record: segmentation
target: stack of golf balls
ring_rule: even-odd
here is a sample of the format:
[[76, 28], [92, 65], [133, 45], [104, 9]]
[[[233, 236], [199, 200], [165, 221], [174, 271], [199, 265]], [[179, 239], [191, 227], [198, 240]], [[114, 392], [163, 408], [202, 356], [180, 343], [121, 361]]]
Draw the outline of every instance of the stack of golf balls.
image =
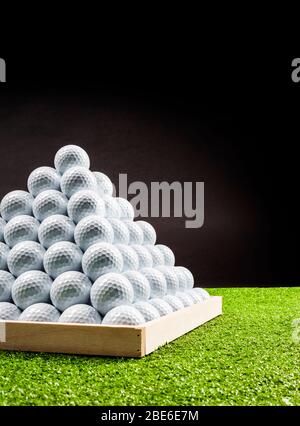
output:
[[134, 222], [134, 209], [126, 199], [113, 196], [114, 189], [111, 180], [104, 173], [91, 171], [89, 155], [81, 148], [74, 145], [66, 145], [55, 154], [54, 167], [39, 167], [29, 175], [27, 183], [28, 191], [22, 190], [13, 191], [4, 196], [0, 205], [0, 320], [8, 320], [119, 325], [139, 325], [205, 300], [210, 296], [204, 289], [194, 288], [194, 277], [187, 268], [175, 265], [175, 255], [167, 245], [156, 244], [156, 233], [151, 224], [140, 220]]

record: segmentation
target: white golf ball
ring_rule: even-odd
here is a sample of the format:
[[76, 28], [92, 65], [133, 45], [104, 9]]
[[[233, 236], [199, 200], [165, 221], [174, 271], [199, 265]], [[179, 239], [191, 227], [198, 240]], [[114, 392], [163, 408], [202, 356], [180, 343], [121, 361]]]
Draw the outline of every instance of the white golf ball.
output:
[[142, 245], [144, 240], [142, 228], [135, 222], [129, 221], [125, 221], [122, 223], [126, 224], [127, 228], [129, 232], [129, 244], [132, 245]]
[[18, 243], [24, 241], [38, 241], [38, 230], [40, 225], [39, 221], [35, 218], [31, 216], [25, 215], [21, 215], [13, 218], [6, 224], [4, 231], [4, 238], [6, 243], [11, 247], [15, 246]]
[[140, 269], [139, 268], [139, 259], [137, 254], [135, 250], [131, 247], [127, 245], [123, 244], [116, 244], [116, 246], [121, 253], [123, 258], [123, 271], [134, 270]]
[[60, 190], [60, 181], [61, 177], [59, 173], [53, 168], [49, 167], [39, 167], [30, 174], [28, 178], [27, 184], [29, 192], [35, 197], [41, 192], [47, 190]]
[[114, 234], [114, 244], [124, 244], [128, 245], [129, 241], [129, 232], [127, 227], [124, 223], [124, 222], [119, 219], [115, 219], [111, 218], [112, 219], [107, 219], [112, 227]]
[[184, 306], [185, 307], [186, 307], [190, 306], [194, 304], [194, 300], [193, 299], [188, 293], [181, 291], [180, 291], [175, 294], [177, 298], [179, 298], [182, 302]]
[[93, 282], [102, 275], [111, 272], [122, 272], [123, 268], [123, 258], [119, 250], [113, 245], [109, 243], [102, 242], [94, 244], [87, 249], [83, 256], [82, 261], [82, 265], [83, 271]]
[[136, 221], [136, 224], [142, 229], [143, 233], [143, 244], [146, 245], [154, 245], [156, 242], [156, 232], [153, 226], [149, 223], [145, 221]]
[[204, 288], [195, 287], [188, 292], [191, 292], [195, 294], [197, 294], [203, 299], [201, 300], [206, 300], [210, 298], [210, 295], [207, 290], [203, 289]]
[[141, 272], [132, 270], [133, 271], [128, 271], [123, 273], [124, 276], [128, 279], [132, 286], [134, 291], [134, 302], [143, 301], [147, 301], [150, 297], [151, 289], [150, 284], [147, 278]]
[[139, 325], [145, 323], [145, 320], [142, 314], [133, 306], [123, 305], [124, 306], [119, 306], [112, 309], [107, 313], [103, 319], [102, 324], [107, 325]]
[[54, 163], [55, 167], [61, 175], [66, 172], [65, 171], [75, 166], [80, 166], [89, 169], [90, 165], [90, 160], [88, 155], [85, 150], [78, 146], [74, 145], [67, 145], [58, 150], [55, 156]]
[[79, 191], [84, 190], [88, 190], [97, 191], [97, 182], [95, 177], [93, 173], [87, 169], [83, 167], [72, 167], [66, 171], [63, 175], [61, 179], [61, 189], [64, 194], [69, 198], [74, 194]]
[[80, 246], [82, 250], [86, 251], [90, 246], [96, 243], [102, 242], [113, 243], [114, 239], [114, 232], [110, 222], [106, 219], [98, 216], [92, 215], [84, 218], [78, 223], [75, 229], [74, 236], [76, 244]]
[[46, 252], [44, 256], [44, 268], [47, 273], [53, 278], [57, 278], [61, 273], [69, 271], [81, 271], [82, 250], [75, 244], [71, 242], [59, 242], [50, 246]]
[[131, 247], [134, 249], [138, 256], [139, 260], [139, 269], [144, 268], [151, 268], [153, 265], [153, 261], [152, 257], [150, 253], [144, 246], [140, 245], [132, 245]]
[[1, 217], [0, 218], [0, 242], [4, 242], [4, 229], [6, 225], [7, 222]]
[[158, 271], [157, 269], [151, 268], [144, 268], [139, 271], [148, 279], [150, 285], [151, 291], [150, 297], [152, 298], [156, 298], [163, 297], [167, 292], [167, 285], [166, 280], [162, 272]]
[[21, 311], [17, 306], [12, 303], [6, 302], [0, 302], [0, 320], [4, 320], [8, 321], [12, 320], [13, 321], [18, 320], [21, 314]]
[[32, 204], [34, 200], [33, 196], [29, 193], [25, 191], [19, 190], [15, 190], [5, 195], [1, 202], [0, 206], [0, 210], [2, 218], [6, 221], [8, 221], [14, 217], [20, 215], [32, 215]]
[[8, 271], [0, 270], [0, 302], [9, 302], [12, 300], [11, 297], [11, 292], [12, 286], [15, 280], [15, 277], [10, 273]]
[[19, 308], [23, 310], [32, 305], [37, 303], [44, 302], [46, 303], [50, 301], [50, 290], [52, 283], [52, 279], [45, 273], [41, 271], [27, 271], [19, 276], [15, 281], [12, 287], [12, 298], [14, 302]]
[[10, 252], [9, 246], [4, 243], [0, 242], [0, 270], [6, 270], [7, 268], [7, 262], [8, 256]]
[[64, 194], [58, 191], [54, 190], [48, 190], [40, 193], [35, 199], [32, 206], [34, 216], [40, 221], [44, 220], [48, 217], [52, 215], [58, 215], [56, 214], [65, 215], [67, 212], [67, 205], [68, 201]]
[[70, 271], [62, 274], [57, 277], [53, 283], [51, 288], [50, 295], [52, 303], [55, 307], [61, 311], [63, 311], [73, 305], [80, 304], [88, 304], [90, 300], [90, 292], [92, 285], [91, 281], [83, 273], [75, 271]]
[[176, 292], [179, 291], [179, 282], [177, 274], [175, 272], [172, 267], [164, 266], [158, 266], [156, 269], [163, 273], [164, 276], [166, 280], [167, 286], [167, 293], [171, 295], [175, 295]]
[[143, 316], [145, 320], [145, 322], [148, 322], [160, 318], [160, 314], [158, 310], [156, 309], [154, 305], [153, 305], [148, 302], [138, 302], [133, 305]]
[[176, 311], [184, 308], [184, 305], [182, 301], [176, 296], [172, 294], [168, 294], [164, 296], [163, 299], [165, 301], [171, 306], [174, 311]]
[[92, 287], [90, 295], [92, 306], [103, 315], [115, 307], [121, 305], [126, 304], [130, 304], [133, 302], [134, 294], [133, 288], [131, 284], [128, 279], [124, 276], [120, 274], [116, 273], [109, 273], [102, 276], [96, 280]]
[[194, 285], [194, 279], [193, 275], [190, 270], [185, 267], [179, 266], [174, 268], [178, 270], [179, 270], [184, 274], [185, 278], [185, 288], [188, 289], [192, 289]]
[[179, 283], [179, 290], [181, 291], [185, 291], [187, 288], [187, 279], [186, 275], [181, 267], [175, 266], [170, 268], [176, 273]]
[[7, 258], [7, 263], [9, 271], [15, 276], [19, 276], [25, 272], [35, 270], [43, 270], [43, 259], [45, 252], [45, 250], [39, 243], [31, 241], [25, 241], [17, 244], [11, 249]]
[[60, 316], [60, 312], [52, 305], [45, 303], [38, 303], [33, 305], [32, 305], [25, 309], [19, 317], [19, 321], [45, 322], [58, 322]]
[[157, 297], [157, 298], [150, 299], [149, 302], [152, 305], [156, 308], [160, 315], [160, 316], [164, 316], [169, 314], [173, 312], [173, 309], [168, 302], [167, 303], [164, 299], [160, 298]]
[[64, 323], [71, 323], [92, 324], [100, 324], [102, 320], [100, 314], [92, 306], [85, 304], [77, 304], [72, 306], [71, 306], [64, 311], [59, 318], [59, 322]]
[[119, 205], [115, 198], [107, 195], [104, 195], [102, 198], [105, 204], [105, 217], [109, 219], [114, 218], [119, 219], [121, 213]]
[[175, 256], [173, 252], [168, 246], [160, 244], [159, 244], [155, 246], [160, 250], [164, 257], [164, 264], [167, 266], [174, 266], [175, 264]]
[[111, 181], [108, 176], [103, 173], [95, 171], [95, 172], [92, 173], [95, 175], [97, 183], [97, 191], [100, 196], [109, 195], [107, 196], [112, 196], [113, 194], [113, 185]]
[[66, 241], [70, 242], [74, 241], [74, 235], [75, 225], [72, 220], [68, 217], [63, 215], [53, 215], [48, 217], [43, 221], [39, 227], [38, 232], [38, 238], [40, 242], [46, 249], [57, 242]]
[[105, 206], [104, 202], [96, 192], [89, 190], [81, 190], [72, 195], [68, 203], [67, 211], [70, 218], [76, 223], [78, 223], [82, 219], [87, 216], [92, 215], [96, 215], [104, 217], [105, 213]]
[[120, 210], [120, 219], [123, 220], [133, 221], [135, 214], [133, 206], [131, 205], [129, 201], [125, 199], [120, 197], [116, 197], [115, 199], [117, 202], [119, 206]]
[[148, 250], [152, 257], [153, 263], [153, 267], [164, 265], [164, 257], [160, 250], [154, 245], [145, 245], [144, 247]]

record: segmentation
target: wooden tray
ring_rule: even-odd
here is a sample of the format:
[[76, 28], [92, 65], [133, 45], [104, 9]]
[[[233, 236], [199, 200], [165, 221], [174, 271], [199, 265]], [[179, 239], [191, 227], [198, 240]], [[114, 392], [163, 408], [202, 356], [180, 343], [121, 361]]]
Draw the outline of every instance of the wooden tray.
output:
[[28, 322], [10, 321], [0, 321], [0, 350], [7, 350], [62, 353], [75, 354], [132, 357], [142, 357], [154, 351], [161, 346], [181, 336], [208, 321], [222, 314], [222, 297], [214, 296], [209, 299], [140, 326], [114, 326], [74, 324]]

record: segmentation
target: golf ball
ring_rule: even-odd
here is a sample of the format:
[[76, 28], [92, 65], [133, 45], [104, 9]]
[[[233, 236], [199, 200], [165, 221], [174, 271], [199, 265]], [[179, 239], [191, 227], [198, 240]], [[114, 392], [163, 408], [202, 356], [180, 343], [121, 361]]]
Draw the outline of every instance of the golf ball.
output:
[[183, 303], [177, 296], [173, 295], [170, 295], [168, 294], [164, 296], [163, 299], [165, 301], [171, 306], [174, 311], [176, 311], [184, 308], [184, 304]]
[[34, 216], [40, 221], [42, 221], [51, 215], [55, 215], [59, 214], [64, 215], [67, 213], [67, 204], [68, 200], [61, 192], [54, 190], [48, 190], [40, 193], [35, 199], [32, 206]]
[[100, 276], [109, 272], [122, 272], [123, 268], [123, 258], [119, 250], [113, 245], [109, 243], [102, 242], [94, 244], [87, 249], [83, 256], [82, 261], [82, 267], [85, 274], [94, 282]]
[[95, 175], [97, 183], [97, 191], [100, 196], [109, 195], [107, 196], [112, 196], [113, 194], [113, 185], [111, 181], [108, 176], [103, 173], [95, 171], [95, 172], [92, 173]]
[[141, 272], [132, 270], [133, 271], [128, 271], [123, 273], [124, 276], [128, 279], [131, 284], [133, 288], [134, 294], [134, 302], [143, 301], [147, 301], [150, 297], [151, 289], [150, 284], [148, 280]]
[[133, 270], [137, 270], [139, 267], [139, 259], [137, 254], [133, 248], [127, 245], [123, 244], [116, 244], [116, 246], [121, 253], [123, 258], [123, 271]]
[[167, 285], [166, 280], [162, 272], [159, 271], [153, 268], [144, 268], [139, 271], [148, 279], [150, 286], [151, 290], [150, 297], [153, 298], [163, 297], [167, 292]]
[[38, 231], [40, 223], [37, 219], [31, 216], [25, 215], [21, 215], [13, 218], [9, 221], [5, 227], [4, 232], [4, 238], [6, 243], [11, 247], [15, 246], [18, 243], [24, 241], [38, 241]]
[[114, 234], [114, 244], [124, 244], [128, 245], [129, 241], [129, 232], [127, 226], [119, 219], [108, 219], [109, 222], [112, 227]]
[[67, 211], [70, 218], [76, 223], [77, 223], [82, 219], [87, 216], [92, 215], [96, 215], [104, 217], [105, 213], [105, 206], [104, 202], [96, 192], [89, 190], [81, 190], [72, 195], [68, 203]]
[[121, 213], [119, 205], [115, 198], [110, 196], [104, 195], [102, 198], [105, 204], [105, 217], [109, 219], [114, 218], [119, 219]]
[[192, 289], [194, 285], [194, 278], [191, 272], [185, 267], [179, 266], [174, 268], [178, 269], [177, 270], [177, 271], [179, 270], [184, 274], [185, 278], [185, 288], [188, 289]]
[[23, 321], [44, 322], [58, 322], [60, 316], [60, 312], [52, 305], [45, 303], [37, 303], [35, 304], [30, 306], [23, 311], [19, 318], [19, 321]]
[[164, 316], [169, 314], [173, 312], [173, 309], [168, 302], [167, 302], [161, 298], [154, 298], [149, 300], [149, 303], [154, 306], [157, 310], [159, 312], [160, 316]]
[[61, 189], [64, 194], [69, 198], [74, 194], [79, 191], [84, 190], [88, 190], [97, 191], [97, 183], [96, 179], [94, 175], [91, 171], [86, 168], [82, 167], [72, 167], [66, 171], [63, 175], [61, 179]]
[[194, 301], [192, 297], [187, 293], [180, 291], [176, 293], [176, 297], [180, 299], [184, 306], [185, 307], [186, 307], [190, 306], [194, 304]]
[[7, 259], [10, 252], [10, 250], [8, 246], [4, 243], [0, 242], [0, 270], [6, 270], [7, 268]]
[[45, 254], [44, 259], [44, 268], [47, 273], [53, 278], [57, 278], [61, 273], [69, 271], [79, 271], [81, 268], [82, 252], [80, 248], [75, 244], [71, 242], [67, 242], [63, 241], [54, 244], [49, 247]]
[[138, 302], [133, 305], [143, 316], [146, 322], [147, 322], [160, 318], [160, 314], [158, 310], [155, 307], [155, 306], [148, 302]]
[[156, 241], [156, 232], [153, 226], [145, 221], [136, 221], [136, 224], [142, 229], [143, 233], [143, 244], [146, 245], [154, 245]]
[[0, 270], [0, 302], [9, 302], [12, 300], [11, 297], [11, 292], [12, 286], [15, 280], [15, 277], [10, 273], [6, 271], [2, 270]]
[[61, 177], [57, 171], [53, 168], [49, 167], [39, 167], [32, 172], [28, 177], [27, 186], [30, 193], [35, 197], [41, 192], [47, 190], [60, 190], [60, 181]]
[[133, 221], [135, 214], [133, 206], [131, 205], [129, 201], [125, 199], [120, 197], [116, 197], [115, 199], [117, 202], [119, 206], [120, 210], [120, 219], [124, 220]]
[[196, 293], [203, 299], [201, 300], [206, 300], [210, 298], [210, 295], [209, 294], [205, 289], [197, 287], [195, 287], [189, 291], [195, 294]]
[[6, 221], [0, 217], [0, 242], [4, 242], [4, 229], [6, 225]]
[[143, 232], [139, 225], [138, 226], [136, 222], [127, 221], [122, 222], [125, 223], [129, 232], [129, 244], [132, 245], [142, 245], [143, 243]]
[[113, 243], [114, 239], [114, 231], [110, 223], [107, 219], [98, 216], [92, 215], [84, 218], [78, 223], [75, 229], [74, 236], [76, 244], [80, 246], [82, 250], [86, 251], [90, 246], [96, 243], [102, 242]]
[[160, 244], [159, 244], [155, 246], [160, 250], [164, 257], [164, 264], [167, 266], [174, 266], [175, 264], [175, 256], [173, 252], [168, 246]]
[[103, 319], [102, 324], [107, 325], [139, 325], [145, 323], [145, 320], [142, 314], [134, 306], [122, 305], [124, 306], [119, 306], [112, 309], [107, 313]]
[[17, 306], [12, 303], [6, 302], [0, 302], [0, 320], [7, 320], [5, 321], [14, 320], [18, 320], [20, 316], [21, 312], [21, 311]]
[[8, 270], [15, 276], [19, 276], [25, 272], [35, 270], [43, 270], [43, 259], [45, 252], [45, 250], [39, 243], [31, 241], [25, 241], [17, 244], [13, 247], [9, 253], [7, 260]]
[[164, 257], [160, 250], [154, 245], [145, 245], [144, 247], [148, 250], [152, 257], [153, 263], [153, 267], [164, 265]]
[[151, 268], [153, 265], [153, 260], [151, 255], [147, 249], [144, 246], [140, 245], [132, 245], [131, 247], [134, 249], [138, 256], [139, 260], [139, 268]]
[[126, 304], [130, 304], [133, 302], [134, 294], [133, 288], [131, 284], [128, 279], [124, 276], [120, 274], [116, 273], [109, 273], [102, 276], [96, 280], [92, 287], [90, 295], [91, 297], [91, 302], [94, 308], [98, 310], [103, 316], [109, 311], [115, 307], [121, 305]]
[[54, 163], [55, 167], [61, 175], [66, 172], [65, 171], [75, 166], [80, 166], [89, 169], [90, 165], [90, 160], [88, 155], [85, 150], [78, 146], [74, 145], [67, 145], [58, 150], [55, 156]]
[[175, 295], [176, 292], [179, 291], [179, 281], [177, 275], [173, 269], [172, 267], [164, 266], [158, 266], [156, 269], [163, 273], [164, 276], [166, 280], [167, 286], [167, 293], [171, 295]]
[[15, 281], [12, 287], [12, 298], [14, 302], [19, 308], [23, 310], [32, 305], [37, 303], [44, 302], [46, 303], [50, 301], [50, 290], [52, 283], [52, 279], [45, 273], [41, 271], [27, 271], [19, 276]]
[[187, 279], [186, 275], [182, 269], [180, 267], [176, 266], [175, 267], [171, 267], [174, 272], [176, 273], [179, 283], [179, 290], [182, 291], [186, 290], [187, 288]]
[[75, 226], [72, 220], [66, 216], [62, 215], [53, 215], [48, 217], [43, 221], [39, 227], [38, 232], [38, 238], [41, 244], [47, 249], [52, 245], [58, 242], [65, 241], [73, 242], [74, 238], [74, 234]]
[[71, 306], [64, 311], [59, 318], [59, 322], [64, 323], [72, 323], [93, 324], [100, 324], [102, 320], [100, 314], [92, 306], [84, 304], [77, 304], [72, 306]]
[[34, 199], [32, 195], [25, 191], [19, 190], [15, 190], [5, 195], [1, 202], [0, 206], [0, 210], [2, 218], [6, 221], [8, 221], [14, 217], [20, 215], [32, 215], [32, 204]]

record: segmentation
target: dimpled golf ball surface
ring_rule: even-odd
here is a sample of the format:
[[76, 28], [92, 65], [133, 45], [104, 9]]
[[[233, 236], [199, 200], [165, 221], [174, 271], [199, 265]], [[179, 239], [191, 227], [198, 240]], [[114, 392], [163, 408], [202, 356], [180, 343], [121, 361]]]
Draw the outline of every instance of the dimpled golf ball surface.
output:
[[63, 175], [61, 181], [61, 189], [64, 194], [69, 198], [74, 194], [79, 191], [84, 190], [88, 190], [97, 191], [97, 182], [95, 177], [93, 173], [87, 169], [83, 167], [74, 167], [67, 170]]
[[93, 281], [102, 275], [111, 272], [122, 272], [123, 268], [123, 258], [119, 250], [112, 244], [103, 242], [94, 244], [87, 249], [83, 256], [82, 261], [82, 267], [85, 274]]
[[107, 196], [112, 196], [113, 192], [113, 185], [111, 181], [108, 176], [103, 173], [95, 171], [93, 173], [96, 178], [97, 184], [97, 191], [100, 196], [109, 195]]
[[38, 238], [40, 242], [46, 249], [57, 242], [66, 241], [72, 242], [74, 239], [74, 235], [75, 225], [71, 219], [66, 216], [62, 215], [52, 215], [47, 218], [43, 221], [39, 227], [38, 232]]
[[185, 290], [185, 293], [189, 295], [192, 299], [194, 303], [198, 303], [203, 301], [204, 299], [200, 295], [199, 293], [195, 293], [191, 290], [193, 289], [187, 289], [189, 290]]
[[176, 292], [179, 291], [179, 281], [177, 275], [173, 269], [174, 268], [166, 266], [162, 265], [164, 266], [158, 266], [156, 269], [163, 273], [164, 276], [166, 280], [167, 288], [167, 293], [171, 295], [175, 295]]
[[132, 270], [137, 270], [139, 267], [139, 259], [137, 254], [132, 247], [129, 246], [124, 244], [117, 244], [116, 246], [121, 253], [123, 258], [123, 271]]
[[187, 293], [180, 291], [176, 293], [176, 297], [178, 297], [182, 302], [184, 306], [185, 307], [186, 307], [190, 306], [194, 304], [194, 301], [192, 297]]
[[71, 271], [79, 271], [81, 268], [82, 252], [80, 248], [75, 244], [70, 242], [59, 242], [52, 245], [46, 252], [44, 258], [44, 268], [47, 273], [53, 278], [57, 277], [64, 272]]
[[69, 217], [76, 223], [77, 223], [83, 218], [90, 215], [98, 215], [104, 217], [105, 213], [105, 206], [104, 202], [96, 192], [89, 190], [84, 190], [77, 192], [70, 198], [67, 209]]
[[154, 305], [153, 305], [148, 302], [138, 302], [133, 305], [143, 316], [146, 322], [147, 322], [160, 318], [160, 314], [158, 310], [156, 309]]
[[135, 223], [137, 222], [125, 221], [124, 222], [126, 225], [129, 232], [129, 244], [132, 245], [142, 245], [143, 243], [143, 232], [141, 228]]
[[39, 243], [31, 241], [24, 241], [26, 242], [21, 242], [14, 246], [9, 253], [7, 260], [8, 269], [14, 276], [18, 276], [25, 272], [33, 270], [43, 270], [43, 259], [45, 252], [45, 250]]
[[14, 302], [19, 308], [23, 310], [32, 305], [41, 302], [50, 302], [50, 290], [52, 283], [52, 279], [45, 273], [41, 271], [27, 271], [19, 276], [15, 281], [12, 287], [12, 298]]
[[14, 320], [12, 321], [18, 320], [21, 314], [21, 310], [15, 305], [13, 303], [5, 302], [0, 302], [0, 320]]
[[85, 304], [76, 304], [66, 309], [61, 315], [58, 322], [65, 323], [72, 323], [93, 324], [100, 324], [102, 320], [100, 314], [92, 306]]
[[197, 287], [195, 287], [191, 290], [190, 290], [191, 292], [196, 293], [201, 296], [202, 299], [205, 300], [209, 299], [210, 297], [210, 295], [205, 289]]
[[125, 199], [120, 197], [116, 197], [115, 199], [117, 202], [119, 206], [120, 210], [120, 219], [125, 220], [133, 221], [135, 213], [133, 207], [128, 200]]
[[134, 294], [133, 288], [131, 284], [128, 279], [124, 276], [120, 274], [114, 273], [109, 273], [102, 276], [96, 280], [92, 287], [90, 294], [92, 306], [103, 315], [115, 307], [125, 304], [130, 304], [133, 302]]
[[153, 245], [147, 245], [145, 246], [144, 246], [149, 252], [151, 254], [153, 262], [153, 267], [164, 265], [164, 257], [160, 250], [155, 246]]
[[127, 226], [119, 219], [112, 218], [107, 220], [109, 221], [109, 222], [112, 227], [114, 234], [114, 244], [124, 244], [128, 245], [130, 236], [129, 233]]
[[167, 292], [167, 285], [166, 280], [163, 274], [159, 271], [153, 268], [144, 268], [139, 271], [148, 279], [150, 285], [151, 291], [150, 296], [151, 298], [155, 298], [164, 296]]
[[76, 226], [74, 236], [76, 244], [80, 246], [82, 250], [86, 251], [90, 246], [96, 243], [100, 242], [113, 243], [114, 239], [114, 232], [110, 222], [106, 219], [98, 216], [92, 215], [82, 219]]
[[19, 321], [23, 321], [44, 322], [56, 322], [58, 321], [60, 316], [60, 312], [52, 305], [45, 303], [38, 303], [33, 305], [32, 305], [25, 309], [19, 317]]
[[176, 267], [172, 267], [172, 270], [176, 273], [179, 283], [179, 290], [182, 291], [186, 290], [187, 288], [187, 280], [186, 275], [183, 270], [179, 267], [175, 266]]
[[131, 284], [133, 288], [134, 294], [134, 302], [143, 301], [149, 300], [151, 291], [150, 284], [148, 280], [143, 274], [138, 271], [128, 271], [123, 274], [127, 279], [128, 279]]
[[32, 206], [34, 216], [40, 221], [44, 220], [51, 215], [55, 215], [59, 214], [64, 215], [67, 213], [67, 203], [68, 201], [64, 194], [58, 191], [54, 190], [48, 190], [40, 193], [35, 199]]
[[181, 271], [185, 277], [185, 288], [188, 289], [192, 289], [194, 285], [194, 278], [190, 270], [189, 270], [185, 267], [179, 266], [174, 268]]
[[6, 221], [8, 221], [14, 217], [20, 215], [32, 215], [32, 204], [34, 200], [33, 196], [29, 193], [25, 191], [20, 190], [16, 190], [9, 193], [5, 195], [1, 202], [0, 206], [0, 210], [2, 218]]
[[144, 246], [140, 245], [132, 245], [131, 247], [134, 249], [138, 256], [139, 260], [139, 268], [151, 268], [153, 265], [153, 260], [151, 255], [147, 249]]
[[102, 198], [105, 204], [105, 217], [108, 218], [114, 218], [119, 219], [120, 217], [121, 212], [120, 209], [118, 202], [114, 198], [110, 196], [104, 195], [103, 198]]
[[136, 308], [132, 306], [125, 305], [116, 307], [108, 312], [103, 319], [102, 324], [113, 325], [139, 325], [145, 323], [145, 320], [143, 316]]
[[61, 175], [66, 172], [65, 171], [75, 166], [80, 166], [89, 169], [90, 165], [90, 160], [88, 155], [85, 150], [78, 146], [74, 145], [67, 145], [58, 150], [55, 156], [54, 163], [55, 167]]
[[12, 286], [15, 280], [15, 277], [10, 273], [8, 271], [0, 270], [0, 302], [10, 302], [11, 300], [11, 292]]
[[10, 250], [8, 246], [4, 243], [0, 242], [0, 270], [6, 270], [7, 268], [7, 262], [8, 256], [10, 252]]
[[154, 245], [156, 241], [156, 232], [152, 225], [151, 224], [144, 221], [136, 221], [136, 224], [142, 229], [143, 233], [143, 244], [146, 245]]
[[92, 284], [88, 278], [83, 273], [74, 271], [69, 271], [71, 272], [66, 272], [58, 276], [53, 283], [51, 288], [50, 295], [52, 303], [55, 307], [61, 311], [63, 311], [73, 305], [80, 304], [85, 304], [89, 303], [90, 297], [90, 292]]
[[5, 227], [4, 232], [4, 238], [6, 243], [11, 247], [15, 246], [18, 243], [24, 241], [38, 241], [38, 231], [40, 223], [37, 219], [31, 216], [25, 215], [21, 215], [13, 218], [9, 221]]
[[184, 304], [183, 303], [178, 297], [174, 295], [169, 295], [169, 294], [163, 297], [164, 302], [165, 301], [171, 306], [174, 311], [176, 311], [184, 308]]
[[173, 312], [173, 309], [168, 302], [167, 302], [161, 298], [152, 298], [154, 299], [150, 299], [149, 303], [153, 305], [158, 311], [161, 317], [169, 314]]
[[4, 242], [4, 230], [6, 225], [6, 221], [4, 219], [0, 217], [0, 242]]
[[155, 246], [160, 250], [164, 257], [164, 264], [167, 266], [174, 266], [175, 264], [175, 256], [173, 252], [168, 246], [160, 244], [159, 244]]
[[58, 172], [54, 168], [48, 167], [39, 167], [30, 174], [27, 182], [27, 186], [30, 193], [35, 197], [41, 192], [47, 190], [60, 190], [60, 180], [61, 178]]

